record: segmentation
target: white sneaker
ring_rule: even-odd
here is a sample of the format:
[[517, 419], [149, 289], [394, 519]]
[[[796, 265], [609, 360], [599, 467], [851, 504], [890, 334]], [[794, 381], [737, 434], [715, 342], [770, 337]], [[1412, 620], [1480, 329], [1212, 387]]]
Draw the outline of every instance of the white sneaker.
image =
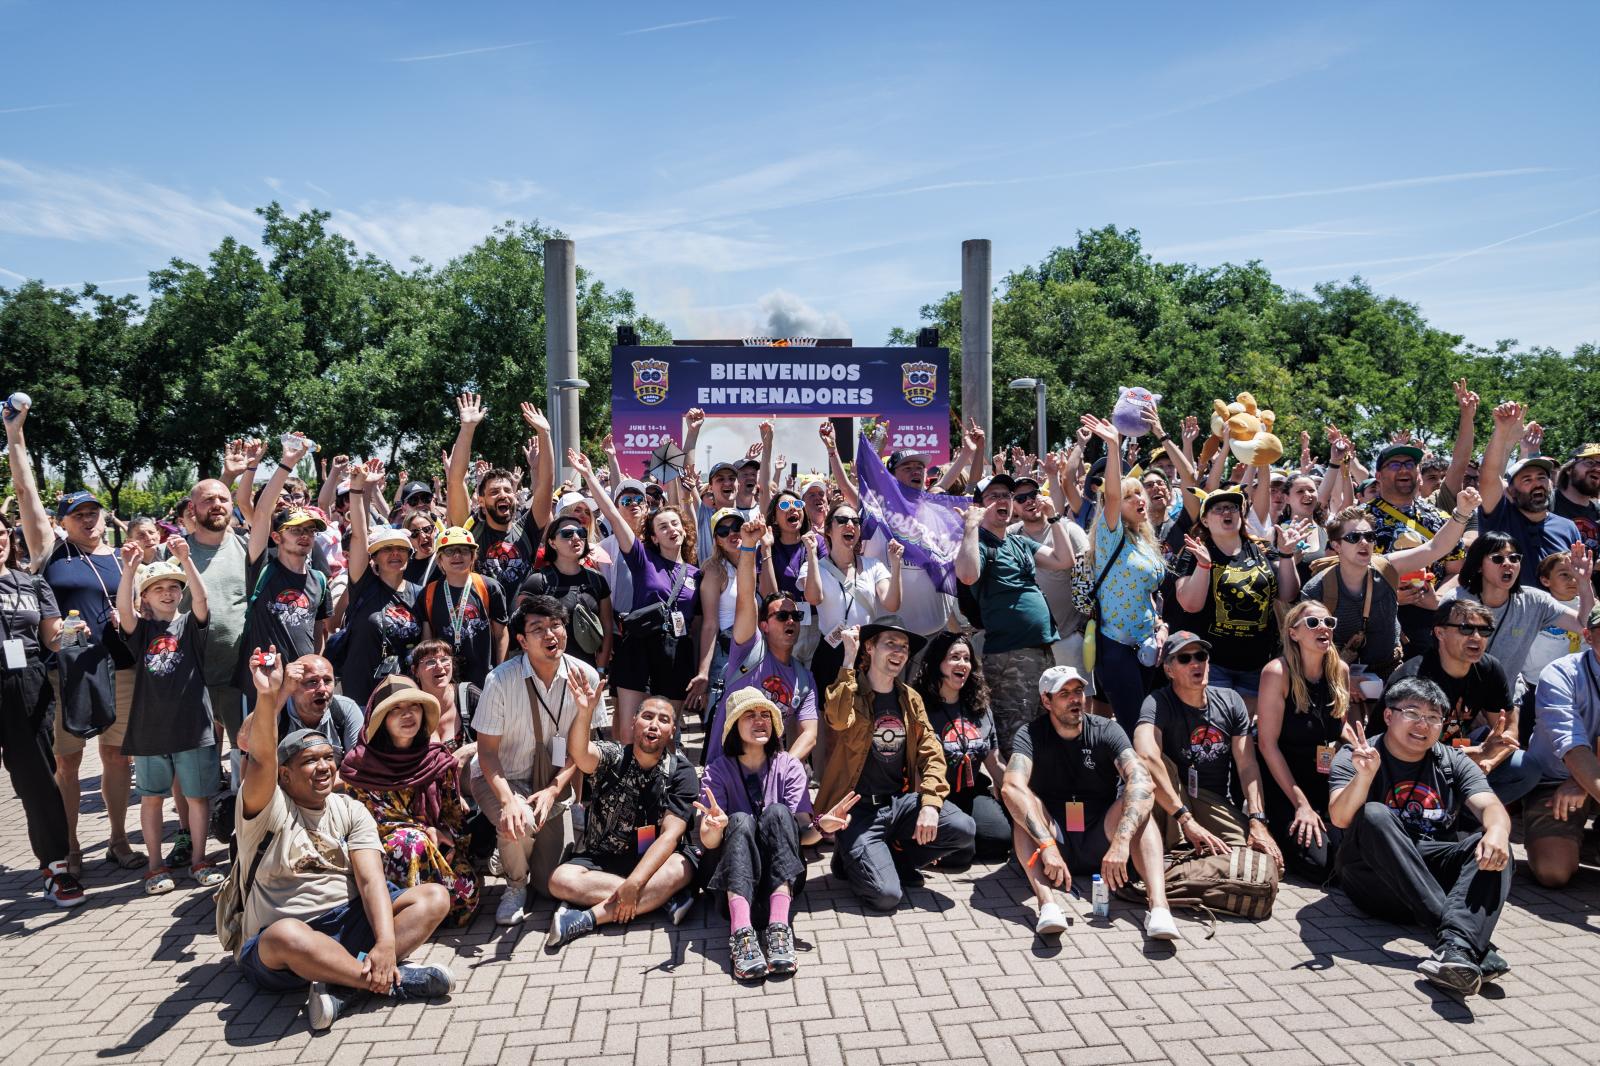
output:
[[1147, 937], [1152, 940], [1173, 941], [1179, 939], [1179, 931], [1168, 908], [1151, 908], [1147, 913], [1145, 927]]
[[516, 885], [508, 883], [503, 892], [495, 912], [495, 925], [508, 926], [517, 924], [522, 920], [527, 891], [526, 885]]
[[1068, 928], [1068, 922], [1062, 909], [1055, 901], [1045, 903], [1040, 906], [1036, 926], [1036, 934], [1043, 936], [1060, 934]]

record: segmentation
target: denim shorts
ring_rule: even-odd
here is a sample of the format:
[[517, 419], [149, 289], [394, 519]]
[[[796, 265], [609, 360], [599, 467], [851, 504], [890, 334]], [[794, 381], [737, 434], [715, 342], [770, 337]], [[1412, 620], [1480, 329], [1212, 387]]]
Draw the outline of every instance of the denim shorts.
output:
[[168, 755], [134, 755], [136, 794], [142, 798], [171, 796], [175, 777], [185, 798], [196, 799], [210, 798], [222, 790], [218, 748], [214, 746], [205, 746]]
[[[375, 936], [358, 894], [347, 903], [304, 921], [312, 930], [331, 937], [354, 957], [375, 947]], [[248, 979], [261, 990], [269, 992], [292, 992], [305, 989], [310, 983], [290, 970], [275, 970], [266, 966], [259, 957], [258, 933], [245, 942], [238, 957], [238, 962]], [[404, 890], [393, 883], [388, 883], [391, 901], [399, 897]]]
[[1254, 697], [1259, 694], [1260, 669], [1250, 670], [1232, 670], [1222, 666], [1213, 659], [1210, 664], [1208, 687], [1232, 689], [1242, 696]]

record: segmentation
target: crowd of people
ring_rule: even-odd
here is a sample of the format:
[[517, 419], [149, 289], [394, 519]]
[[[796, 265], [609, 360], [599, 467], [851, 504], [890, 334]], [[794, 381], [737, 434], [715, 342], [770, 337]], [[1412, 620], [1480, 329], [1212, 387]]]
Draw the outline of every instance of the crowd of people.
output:
[[[1250, 849], [1311, 886], [1338, 886], [1365, 912], [1423, 928], [1436, 947], [1418, 968], [1436, 985], [1469, 996], [1510, 969], [1491, 941], [1512, 883], [1511, 834], [1519, 816], [1531, 877], [1555, 889], [1572, 879], [1600, 799], [1600, 627], [1592, 562], [1600, 516], [1600, 444], [1551, 459], [1521, 405], [1500, 403], [1481, 459], [1474, 454], [1478, 397], [1459, 381], [1460, 429], [1446, 456], [1401, 435], [1366, 459], [1334, 426], [1328, 455], [1261, 465], [1208, 446], [1193, 416], [1172, 437], [1152, 405], [1137, 436], [1088, 413], [1063, 453], [996, 452], [970, 422], [951, 462], [908, 450], [842, 457], [831, 420], [819, 427], [829, 470], [787, 479], [767, 422], [749, 451], [658, 484], [574, 451], [555, 456], [544, 414], [525, 403], [526, 472], [490, 465], [472, 450], [486, 408], [467, 393], [442, 483], [390, 477], [382, 461], [333, 457], [314, 487], [299, 477], [312, 443], [239, 439], [170, 517], [128, 523], [118, 551], [102, 501], [82, 489], [44, 500], [25, 444], [26, 408], [5, 420], [16, 507], [0, 538], [0, 751], [23, 807], [46, 898], [65, 908], [84, 902], [79, 776], [88, 739], [99, 746], [109, 862], [142, 873], [145, 894], [221, 886], [241, 908], [223, 943], [262, 990], [307, 992], [311, 1027], [325, 1029], [358, 995], [434, 998], [454, 987], [448, 969], [403, 961], [443, 926], [464, 927], [486, 906], [500, 927], [522, 923], [535, 896], [555, 900], [546, 949], [658, 911], [679, 923], [703, 893], [728, 920], [731, 973], [746, 982], [795, 972], [795, 906], [807, 883], [807, 849], [831, 850], [831, 875], [871, 911], [895, 912], [927, 875], [1012, 859], [1043, 936], [1062, 934], [1075, 877], [1142, 898], [1146, 937], [1179, 940], [1163, 874], [1173, 855]], [[901, 516], [929, 503], [953, 514], [952, 550], [932, 551], [916, 525], [892, 519], [862, 471], [867, 464], [891, 479]], [[692, 457], [705, 415], [690, 411], [681, 442]], [[130, 842], [126, 815], [136, 794], [143, 853]]]

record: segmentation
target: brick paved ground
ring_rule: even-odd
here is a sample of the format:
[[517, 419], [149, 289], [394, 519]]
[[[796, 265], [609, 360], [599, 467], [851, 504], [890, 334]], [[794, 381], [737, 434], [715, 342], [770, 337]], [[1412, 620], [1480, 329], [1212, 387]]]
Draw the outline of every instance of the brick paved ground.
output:
[[[1212, 940], [1191, 920], [1177, 949], [1146, 948], [1131, 909], [1116, 903], [1109, 928], [1086, 919], [1087, 903], [1073, 902], [1074, 926], [1056, 946], [1033, 938], [1031, 904], [1020, 876], [999, 867], [957, 876], [934, 875], [894, 917], [865, 916], [817, 860], [796, 923], [803, 949], [798, 976], [758, 988], [739, 988], [727, 973], [725, 925], [700, 908], [678, 929], [654, 919], [578, 941], [553, 958], [541, 949], [551, 907], [540, 908], [515, 936], [495, 930], [488, 914], [427, 946], [426, 959], [453, 966], [461, 986], [447, 1004], [366, 1007], [318, 1037], [306, 1031], [302, 998], [254, 995], [213, 938], [209, 895], [189, 887], [153, 900], [139, 894], [139, 875], [102, 864], [105, 823], [90, 779], [85, 788], [88, 902], [74, 911], [59, 911], [39, 898], [19, 806], [8, 785], [0, 785], [0, 908], [0, 1058], [37, 1065], [96, 1062], [223, 1066], [292, 1062], [386, 1064], [630, 1062], [693, 1066], [734, 1060], [797, 1063], [1273, 1063], [1595, 1063], [1600, 1032], [1600, 943], [1591, 915], [1600, 903], [1600, 876], [1587, 869], [1572, 892], [1547, 894], [1521, 878], [1497, 939], [1514, 969], [1501, 991], [1460, 1004], [1433, 991], [1415, 974], [1415, 934], [1359, 915], [1342, 896], [1287, 885], [1270, 922], [1222, 922]], [[98, 773], [92, 748], [84, 773]]]

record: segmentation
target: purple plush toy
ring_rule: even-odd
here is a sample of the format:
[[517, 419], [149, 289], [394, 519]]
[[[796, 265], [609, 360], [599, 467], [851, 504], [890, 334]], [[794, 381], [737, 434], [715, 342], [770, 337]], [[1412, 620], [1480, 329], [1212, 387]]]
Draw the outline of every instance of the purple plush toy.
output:
[[1144, 418], [1144, 412], [1154, 410], [1162, 400], [1160, 394], [1153, 394], [1141, 387], [1119, 387], [1119, 395], [1113, 410], [1111, 420], [1118, 432], [1126, 437], [1137, 437], [1149, 432], [1149, 427]]

